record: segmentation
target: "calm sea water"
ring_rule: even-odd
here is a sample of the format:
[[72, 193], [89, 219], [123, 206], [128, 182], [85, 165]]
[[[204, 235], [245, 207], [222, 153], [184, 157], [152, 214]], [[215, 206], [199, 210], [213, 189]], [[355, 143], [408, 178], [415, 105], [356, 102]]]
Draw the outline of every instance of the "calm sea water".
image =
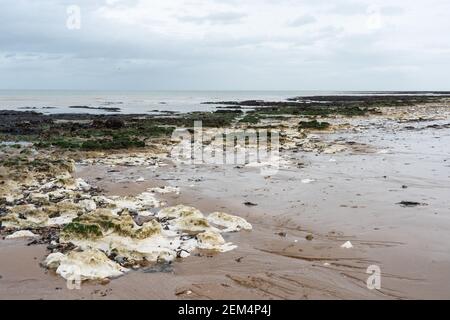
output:
[[157, 110], [163, 111], [186, 112], [215, 110], [215, 105], [203, 105], [202, 102], [211, 101], [250, 100], [282, 101], [296, 96], [332, 95], [349, 94], [353, 95], [362, 94], [357, 92], [315, 91], [161, 91], [141, 92], [133, 91], [129, 92], [81, 91], [12, 91], [0, 90], [0, 110], [32, 110], [44, 113], [92, 113], [96, 114], [105, 113], [104, 110], [73, 109], [69, 106], [86, 106], [95, 108], [104, 107], [120, 108], [122, 113], [142, 114], [153, 113]]

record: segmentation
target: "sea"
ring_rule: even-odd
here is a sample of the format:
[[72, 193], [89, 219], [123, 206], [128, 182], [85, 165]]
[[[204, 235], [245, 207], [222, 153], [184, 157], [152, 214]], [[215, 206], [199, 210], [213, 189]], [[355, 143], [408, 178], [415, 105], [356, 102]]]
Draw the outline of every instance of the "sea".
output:
[[[206, 102], [255, 100], [276, 101], [284, 101], [289, 98], [300, 96], [352, 95], [371, 94], [386, 94], [386, 92], [326, 91], [306, 91], [302, 90], [296, 91], [72, 91], [50, 90], [0, 90], [0, 110], [33, 111], [48, 114], [72, 113], [109, 114], [119, 113], [126, 114], [150, 114], [162, 112], [178, 112], [182, 113], [198, 111], [214, 111], [217, 106], [203, 103]], [[90, 107], [88, 108], [72, 108], [74, 107]], [[118, 108], [111, 112], [111, 108]]]

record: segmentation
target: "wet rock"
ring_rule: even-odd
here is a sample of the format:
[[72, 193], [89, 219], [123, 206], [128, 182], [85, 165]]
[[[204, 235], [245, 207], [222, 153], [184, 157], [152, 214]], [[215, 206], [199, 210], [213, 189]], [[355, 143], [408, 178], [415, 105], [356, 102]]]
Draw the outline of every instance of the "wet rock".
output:
[[156, 219], [156, 217], [152, 216], [145, 216], [137, 215], [133, 217], [135, 223], [139, 226], [143, 226], [143, 224]]
[[121, 119], [109, 119], [105, 121], [105, 127], [109, 129], [119, 129], [124, 127], [125, 126], [125, 122]]
[[143, 272], [146, 273], [173, 273], [173, 264], [171, 263], [159, 263], [150, 267], [143, 269]]
[[420, 206], [427, 206], [427, 204], [423, 203], [421, 203], [413, 201], [402, 201], [397, 204], [403, 207], [408, 208]]
[[244, 219], [240, 217], [230, 215], [225, 213], [220, 212], [216, 212], [210, 214], [207, 218], [208, 222], [214, 225], [221, 227], [223, 232], [236, 232], [242, 230], [252, 230], [252, 225]]
[[252, 207], [253, 206], [257, 206], [257, 204], [250, 202], [245, 202], [244, 205], [247, 206]]

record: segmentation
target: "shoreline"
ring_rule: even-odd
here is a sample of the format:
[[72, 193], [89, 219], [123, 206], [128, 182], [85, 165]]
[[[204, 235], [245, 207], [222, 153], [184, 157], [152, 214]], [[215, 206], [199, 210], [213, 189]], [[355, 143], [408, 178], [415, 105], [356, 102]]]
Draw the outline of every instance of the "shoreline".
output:
[[[423, 233], [420, 224], [427, 221], [439, 237], [443, 237], [447, 226], [445, 214], [449, 207], [444, 197], [448, 189], [445, 178], [445, 154], [428, 152], [445, 144], [449, 135], [450, 110], [447, 103], [432, 102], [429, 106], [412, 105], [386, 106], [365, 105], [356, 107], [349, 101], [351, 108], [340, 109], [328, 106], [311, 114], [311, 106], [299, 113], [297, 106], [283, 102], [272, 106], [256, 107], [251, 119], [241, 112], [197, 114], [163, 118], [137, 119], [135, 115], [107, 116], [70, 115], [68, 120], [101, 120], [94, 127], [91, 122], [79, 124], [73, 132], [72, 122], [54, 122], [42, 132], [40, 125], [49, 125], [48, 118], [40, 120], [34, 115], [14, 114], [3, 133], [18, 126], [13, 117], [20, 122], [34, 120], [23, 131], [9, 137], [23, 138], [24, 131], [31, 142], [63, 133], [73, 144], [42, 145], [36, 151], [51, 158], [64, 156], [79, 161], [95, 159], [77, 166], [73, 177], [81, 178], [94, 187], [99, 186], [103, 195], [135, 196], [149, 188], [169, 186], [180, 188], [180, 194], [158, 194], [159, 198], [170, 206], [181, 204], [192, 206], [205, 213], [224, 211], [246, 219], [253, 227], [253, 231], [228, 234], [223, 237], [239, 246], [229, 253], [195, 255], [171, 264], [171, 272], [146, 273], [136, 270], [102, 286], [88, 284], [82, 293], [64, 292], [65, 298], [147, 298], [276, 299], [343, 299], [368, 298], [383, 299], [449, 297], [450, 288], [438, 286], [447, 275], [450, 257], [444, 254], [445, 244]], [[229, 125], [241, 128], [276, 128], [282, 130], [282, 155], [289, 164], [272, 177], [263, 177], [256, 168], [246, 167], [170, 164], [149, 170], [151, 156], [144, 165], [116, 164], [112, 167], [108, 158], [115, 155], [114, 161], [135, 155], [151, 154], [157, 163], [171, 145], [166, 131], [154, 128], [187, 124], [195, 117], [203, 118], [209, 131], [214, 132]], [[94, 150], [85, 150], [83, 143], [92, 138], [78, 137], [73, 134], [88, 128], [104, 134], [116, 130], [130, 134], [129, 142], [143, 141], [131, 136], [139, 126], [139, 134], [149, 132], [143, 148], [103, 150], [105, 137], [101, 138], [102, 144], [92, 144]], [[385, 269], [384, 288], [379, 292], [368, 290], [365, 286], [367, 266], [379, 263]], [[15, 274], [11, 272], [0, 279], [0, 298], [15, 289], [20, 296], [21, 280], [7, 279]], [[427, 205], [411, 208], [401, 208], [396, 202], [416, 200]], [[312, 125], [328, 123], [325, 130], [320, 127], [292, 130], [300, 121]], [[40, 286], [49, 281], [44, 268], [41, 274], [30, 266]], [[0, 240], [0, 250], [23, 251], [6, 240]], [[25, 256], [42, 254], [42, 246], [23, 249]], [[45, 299], [61, 295], [61, 290], [51, 289], [48, 283]], [[21, 298], [34, 298], [39, 289], [30, 285], [29, 294]], [[355, 247], [349, 250], [339, 248], [345, 241], [351, 241]], [[402, 266], [407, 259], [422, 261], [415, 266]], [[428, 253], [422, 248], [419, 238], [434, 249]], [[3, 146], [8, 154], [23, 147]], [[159, 293], [143, 284], [153, 287], [167, 283]], [[397, 217], [389, 217], [388, 211], [395, 212]], [[107, 123], [109, 118], [121, 121]], [[2, 292], [6, 280], [8, 290]], [[135, 182], [143, 176], [144, 183]], [[100, 296], [91, 293], [99, 289]], [[416, 151], [416, 143], [423, 144]], [[440, 170], [435, 174], [429, 169]], [[247, 202], [257, 206], [248, 207]]]

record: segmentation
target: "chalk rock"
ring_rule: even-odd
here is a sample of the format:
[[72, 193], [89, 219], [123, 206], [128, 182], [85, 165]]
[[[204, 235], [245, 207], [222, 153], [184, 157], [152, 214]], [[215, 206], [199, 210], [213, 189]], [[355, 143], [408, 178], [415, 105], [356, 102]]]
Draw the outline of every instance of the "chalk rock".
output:
[[197, 218], [202, 218], [204, 217], [202, 213], [197, 209], [195, 208], [182, 205], [180, 205], [173, 207], [165, 208], [159, 211], [158, 216], [160, 218], [180, 218], [184, 217]]
[[180, 189], [177, 187], [165, 186], [167, 187], [163, 187], [153, 188], [148, 189], [149, 192], [163, 194], [174, 193], [178, 195], [179, 193], [180, 195]]
[[58, 253], [53, 253], [47, 256], [44, 263], [47, 268], [56, 270], [59, 266], [62, 260], [66, 257], [63, 253], [57, 252]]
[[90, 191], [91, 187], [88, 183], [87, 183], [82, 179], [80, 178], [75, 180], [75, 185], [77, 189], [81, 189], [82, 191], [86, 192]]
[[220, 230], [223, 232], [234, 232], [242, 230], [252, 230], [252, 225], [244, 219], [240, 217], [235, 216], [220, 212], [216, 212], [210, 214], [207, 219], [209, 223], [225, 228], [226, 229]]
[[101, 251], [93, 249], [90, 249], [82, 252], [72, 251], [63, 257], [61, 256], [54, 256], [49, 259], [49, 265], [56, 265], [59, 258], [59, 265], [56, 270], [56, 273], [68, 280], [78, 280], [82, 281], [87, 280], [99, 280], [109, 278], [119, 277], [129, 270], [122, 267], [118, 264], [112, 261]]
[[83, 200], [79, 202], [79, 204], [82, 208], [88, 212], [95, 211], [97, 208], [95, 201], [91, 200]]
[[215, 228], [211, 227], [207, 219], [203, 217], [193, 217], [190, 216], [186, 217], [181, 217], [175, 220], [173, 224], [176, 229], [191, 233], [195, 233], [202, 232], [210, 230], [215, 230], [219, 231]]
[[6, 237], [7, 240], [13, 239], [24, 238], [34, 238], [39, 236], [35, 234], [30, 231], [26, 230], [21, 230], [23, 231], [18, 231]]
[[235, 246], [230, 243], [226, 243], [221, 234], [216, 232], [211, 231], [207, 231], [197, 235], [198, 245], [199, 249], [212, 250], [220, 252], [227, 252], [232, 250], [236, 248], [236, 246]]
[[47, 202], [49, 201], [49, 197], [48, 194], [38, 193], [33, 193], [31, 194], [30, 195], [30, 199], [32, 202], [36, 202], [40, 203]]

